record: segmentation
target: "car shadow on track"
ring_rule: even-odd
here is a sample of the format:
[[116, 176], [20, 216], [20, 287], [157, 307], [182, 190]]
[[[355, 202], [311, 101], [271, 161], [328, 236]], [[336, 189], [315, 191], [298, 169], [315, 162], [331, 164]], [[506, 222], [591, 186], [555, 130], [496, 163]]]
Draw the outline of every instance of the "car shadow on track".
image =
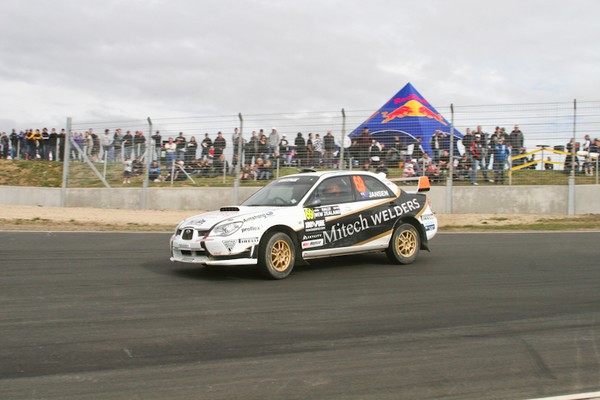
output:
[[[307, 265], [296, 265], [289, 279], [310, 274], [322, 276], [334, 276], [340, 273], [347, 274], [359, 274], [367, 270], [371, 273], [387, 273], [399, 268], [407, 270], [411, 266], [400, 266], [391, 264], [383, 253], [370, 253], [357, 255], [321, 258], [313, 260]], [[146, 263], [142, 266], [151, 272], [163, 275], [195, 280], [214, 281], [255, 280], [266, 280], [258, 272], [255, 266], [204, 267], [197, 265], [179, 264], [167, 261], [159, 263]]]

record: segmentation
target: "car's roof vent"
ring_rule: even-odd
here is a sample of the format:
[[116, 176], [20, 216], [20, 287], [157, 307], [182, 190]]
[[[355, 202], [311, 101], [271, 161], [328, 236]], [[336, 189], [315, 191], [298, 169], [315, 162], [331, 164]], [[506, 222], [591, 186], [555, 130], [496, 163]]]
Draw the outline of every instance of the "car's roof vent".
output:
[[240, 211], [239, 207], [233, 206], [225, 206], [227, 207], [222, 207], [221, 206], [220, 211], [225, 212], [231, 211], [235, 212]]

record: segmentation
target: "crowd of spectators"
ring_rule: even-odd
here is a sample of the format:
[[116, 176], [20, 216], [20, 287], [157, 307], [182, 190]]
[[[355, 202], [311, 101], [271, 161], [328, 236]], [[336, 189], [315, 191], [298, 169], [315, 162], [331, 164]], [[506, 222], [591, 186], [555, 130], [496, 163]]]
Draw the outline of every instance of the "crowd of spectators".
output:
[[[92, 129], [73, 133], [69, 159], [92, 162], [123, 163], [124, 184], [129, 183], [132, 176], [141, 175], [144, 170], [144, 156], [149, 156], [149, 176], [152, 181], [183, 180], [193, 177], [205, 178], [233, 174], [241, 155], [240, 180], [268, 180], [274, 177], [274, 168], [285, 166], [323, 168], [336, 168], [341, 161], [350, 166], [370, 171], [388, 173], [390, 168], [401, 168], [403, 177], [426, 175], [434, 182], [447, 179], [451, 162], [456, 180], [468, 180], [476, 186], [480, 175], [487, 182], [505, 184], [507, 168], [532, 161], [526, 157], [516, 157], [526, 154], [523, 131], [516, 124], [510, 133], [498, 126], [492, 134], [485, 133], [479, 125], [475, 130], [467, 128], [459, 146], [455, 142], [452, 156], [449, 133], [438, 130], [429, 139], [429, 153], [423, 149], [423, 137], [396, 136], [388, 146], [380, 142], [365, 128], [352, 140], [342, 159], [339, 147], [330, 129], [323, 135], [311, 132], [306, 135], [299, 131], [292, 140], [273, 127], [268, 135], [262, 130], [252, 132], [249, 139], [241, 139], [237, 127], [231, 136], [232, 154], [229, 162], [224, 154], [228, 143], [221, 131], [213, 139], [208, 132], [198, 142], [194, 136], [188, 138], [181, 132], [175, 137], [164, 138], [158, 130], [147, 140], [142, 131], [105, 130], [99, 134]], [[65, 150], [65, 129], [60, 130], [43, 128], [0, 134], [0, 154], [2, 158], [63, 161]], [[573, 168], [590, 175], [592, 166], [588, 156], [582, 164], [578, 157], [568, 156], [564, 165], [567, 172]], [[591, 141], [588, 135], [582, 145], [582, 150], [592, 153], [597, 152], [600, 140]], [[566, 147], [568, 152], [580, 143], [568, 143]]]

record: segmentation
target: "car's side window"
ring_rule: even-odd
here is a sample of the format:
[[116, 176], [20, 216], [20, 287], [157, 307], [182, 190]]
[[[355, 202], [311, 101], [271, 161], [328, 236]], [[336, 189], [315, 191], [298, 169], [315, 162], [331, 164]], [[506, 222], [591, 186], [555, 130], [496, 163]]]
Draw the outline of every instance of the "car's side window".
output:
[[322, 205], [329, 205], [355, 201], [355, 196], [349, 176], [343, 176], [341, 177], [334, 177], [327, 179], [320, 183], [308, 200], [308, 203], [311, 203], [318, 199]]
[[355, 189], [357, 193], [357, 198], [364, 200], [378, 199], [381, 198], [395, 197], [395, 194], [390, 191], [389, 188], [375, 178], [371, 176], [365, 175], [355, 175], [352, 177]]

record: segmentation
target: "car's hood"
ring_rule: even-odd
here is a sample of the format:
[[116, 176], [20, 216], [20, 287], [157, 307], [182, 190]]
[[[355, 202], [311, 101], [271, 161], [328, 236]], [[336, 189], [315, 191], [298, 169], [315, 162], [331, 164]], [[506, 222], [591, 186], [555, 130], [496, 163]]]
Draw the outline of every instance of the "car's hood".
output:
[[245, 222], [254, 221], [258, 223], [262, 220], [273, 216], [278, 207], [259, 207], [237, 206], [231, 206], [229, 207], [223, 207], [217, 211], [213, 211], [195, 215], [186, 219], [179, 224], [179, 228], [190, 227], [195, 229], [208, 230], [220, 222], [228, 220], [231, 221], [240, 221]]

